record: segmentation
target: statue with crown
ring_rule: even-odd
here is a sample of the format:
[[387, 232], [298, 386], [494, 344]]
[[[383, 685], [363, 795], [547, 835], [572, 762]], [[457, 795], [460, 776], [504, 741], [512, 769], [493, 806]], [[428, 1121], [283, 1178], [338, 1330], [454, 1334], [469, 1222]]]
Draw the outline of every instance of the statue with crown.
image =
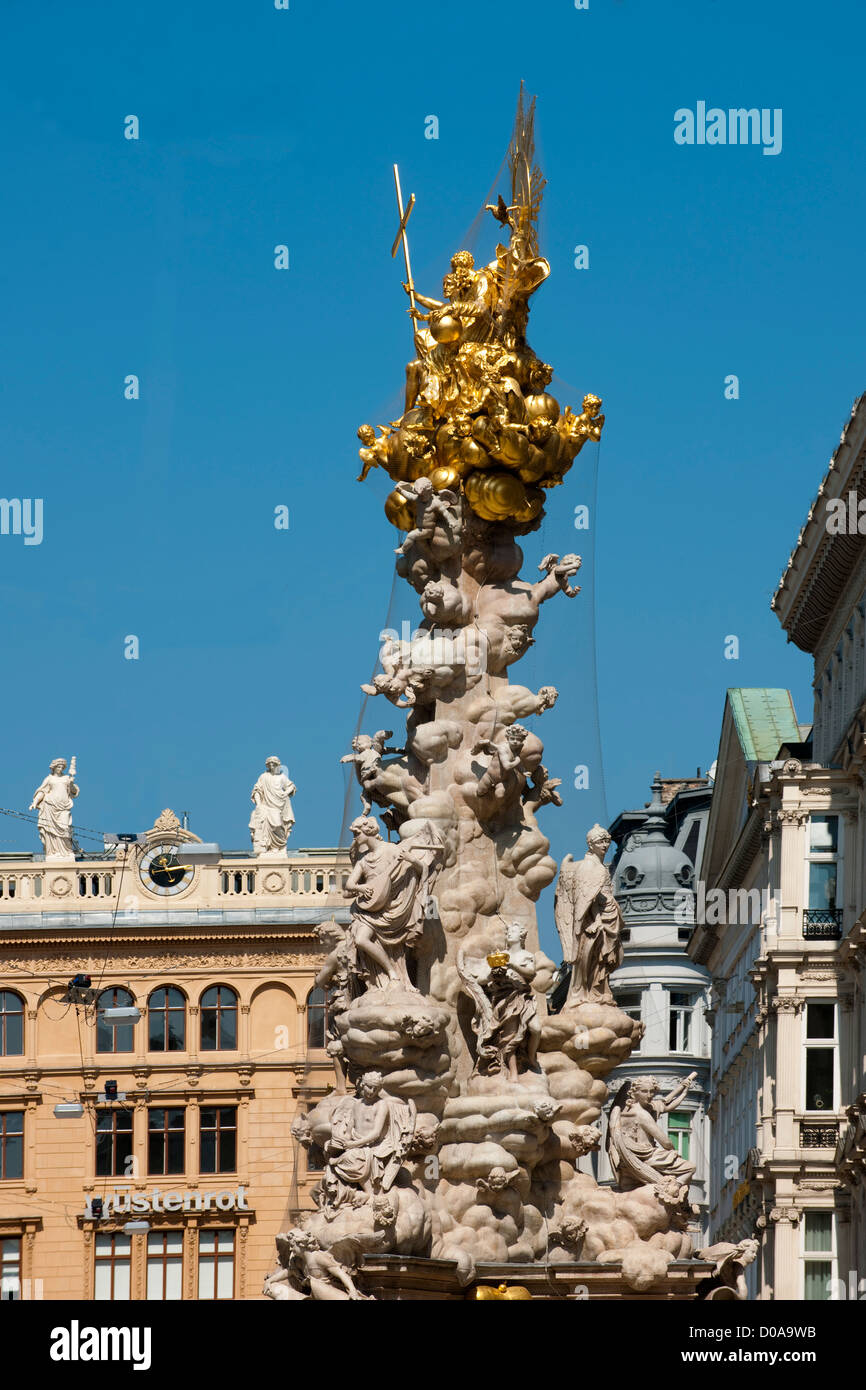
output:
[[[552, 370], [527, 341], [531, 299], [551, 273], [538, 245], [538, 218], [545, 182], [534, 159], [534, 105], [521, 90], [508, 158], [510, 188], [488, 207], [498, 235], [484, 266], [463, 248], [452, 255], [440, 296], [419, 294], [412, 279], [407, 229], [415, 198], [405, 206], [395, 165], [399, 223], [392, 256], [402, 247], [414, 351], [406, 370], [404, 413], [383, 426], [360, 426], [362, 480], [380, 468], [391, 482], [384, 513], [397, 532], [396, 572], [419, 597], [419, 623], [411, 638], [386, 640], [379, 652], [381, 671], [363, 690], [377, 703], [382, 696], [406, 718], [398, 747], [385, 749], [390, 730], [355, 738], [363, 812], [353, 824], [350, 924], [328, 926], [335, 944], [321, 977], [340, 981], [331, 998], [329, 1047], [339, 1060], [340, 1082], [294, 1127], [297, 1145], [314, 1146], [325, 1162], [310, 1211], [297, 1206], [279, 1248], [325, 1250], [344, 1272], [337, 1296], [399, 1297], [470, 1298], [503, 1286], [527, 1289], [529, 1297], [690, 1297], [707, 1268], [691, 1260], [687, 1185], [646, 1164], [620, 1164], [623, 1181], [599, 1185], [592, 1170], [609, 1074], [638, 1044], [643, 1026], [617, 1008], [606, 979], [620, 959], [620, 916], [603, 862], [610, 840], [599, 826], [590, 831], [586, 861], [565, 864], [555, 914], [574, 983], [562, 1012], [549, 1016], [546, 1001], [556, 969], [539, 947], [535, 902], [558, 875], [542, 822], [560, 806], [559, 781], [547, 769], [537, 723], [556, 704], [556, 687], [530, 688], [511, 680], [511, 671], [532, 644], [544, 602], [578, 596], [579, 555], [530, 553], [549, 489], [561, 485], [585, 444], [599, 439], [604, 423], [600, 398], [588, 392], [577, 411], [551, 395]], [[286, 1258], [270, 1282], [282, 1298], [318, 1297], [301, 1264]], [[642, 1141], [625, 1130], [641, 1123], [646, 1107], [623, 1105], [623, 1144], [639, 1149]]]

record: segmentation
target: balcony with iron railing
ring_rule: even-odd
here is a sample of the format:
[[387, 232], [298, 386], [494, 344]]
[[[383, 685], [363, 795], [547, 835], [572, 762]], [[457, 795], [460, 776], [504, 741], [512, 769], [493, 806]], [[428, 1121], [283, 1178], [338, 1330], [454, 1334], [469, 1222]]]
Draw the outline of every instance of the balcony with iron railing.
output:
[[839, 1137], [839, 1121], [835, 1118], [829, 1117], [825, 1119], [800, 1119], [799, 1124], [799, 1148], [812, 1150], [821, 1149], [834, 1151]]
[[817, 909], [805, 908], [803, 912], [803, 938], [808, 939], [841, 939], [843, 933], [842, 929], [843, 913], [842, 909]]

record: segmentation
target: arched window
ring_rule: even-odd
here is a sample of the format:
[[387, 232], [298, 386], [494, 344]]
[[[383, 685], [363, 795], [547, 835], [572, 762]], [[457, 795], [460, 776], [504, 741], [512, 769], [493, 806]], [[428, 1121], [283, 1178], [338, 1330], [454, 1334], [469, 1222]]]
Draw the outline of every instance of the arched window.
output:
[[102, 1011], [109, 1008], [134, 1007], [135, 1003], [134, 997], [127, 989], [120, 987], [112, 987], [102, 991], [97, 999], [96, 1049], [97, 1053], [125, 1053], [134, 1051], [134, 1026], [133, 1022], [116, 1024], [103, 1018]]
[[161, 987], [151, 992], [148, 1001], [148, 1050], [153, 1051], [184, 1051], [186, 1046], [185, 1036], [186, 1016], [186, 1001], [182, 992], [174, 987]]
[[220, 985], [209, 988], [201, 997], [201, 1050], [232, 1050], [237, 1048], [237, 995], [230, 987]]
[[24, 1054], [23, 1039], [24, 1002], [18, 995], [10, 991], [0, 991], [0, 1056], [16, 1056]]
[[328, 1016], [327, 997], [324, 991], [320, 988], [315, 988], [308, 994], [306, 1003], [307, 1021], [307, 1045], [309, 1049], [324, 1049], [326, 1045]]

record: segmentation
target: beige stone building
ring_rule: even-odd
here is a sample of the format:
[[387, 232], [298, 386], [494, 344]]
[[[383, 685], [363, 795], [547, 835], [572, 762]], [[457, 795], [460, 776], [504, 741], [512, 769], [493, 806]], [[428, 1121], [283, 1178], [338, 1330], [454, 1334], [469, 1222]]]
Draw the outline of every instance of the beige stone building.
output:
[[[776, 689], [729, 690], [720, 743], [713, 800], [699, 875], [705, 883], [705, 907], [688, 951], [713, 977], [711, 1238], [760, 1237], [760, 1258], [749, 1274], [755, 1295], [767, 1299], [837, 1300], [866, 1297], [866, 995], [863, 970], [866, 948], [866, 544], [858, 515], [866, 489], [866, 396], [856, 403], [781, 580], [772, 605], [789, 639], [814, 658], [814, 721], [799, 724], [788, 691]], [[722, 915], [710, 912], [713, 891], [725, 896]]]
[[59, 864], [27, 854], [0, 855], [0, 1243], [2, 1296], [54, 1299], [255, 1299], [274, 1260], [274, 1238], [293, 1208], [309, 1206], [315, 1174], [291, 1134], [292, 1121], [328, 1090], [334, 1074], [325, 1046], [324, 1000], [313, 984], [323, 954], [314, 927], [327, 919], [348, 920], [341, 888], [350, 869], [346, 850], [290, 851], [287, 858], [253, 858], [199, 843], [166, 811], [143, 840]]

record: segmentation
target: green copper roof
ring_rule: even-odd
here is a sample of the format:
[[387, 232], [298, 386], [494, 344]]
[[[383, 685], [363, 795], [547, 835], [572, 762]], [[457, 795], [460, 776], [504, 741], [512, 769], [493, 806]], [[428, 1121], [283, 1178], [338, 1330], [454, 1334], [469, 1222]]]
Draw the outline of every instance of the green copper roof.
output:
[[738, 736], [746, 760], [750, 762], [767, 762], [774, 759], [783, 742], [800, 742], [800, 733], [790, 692], [786, 689], [772, 688], [731, 688], [727, 692]]

